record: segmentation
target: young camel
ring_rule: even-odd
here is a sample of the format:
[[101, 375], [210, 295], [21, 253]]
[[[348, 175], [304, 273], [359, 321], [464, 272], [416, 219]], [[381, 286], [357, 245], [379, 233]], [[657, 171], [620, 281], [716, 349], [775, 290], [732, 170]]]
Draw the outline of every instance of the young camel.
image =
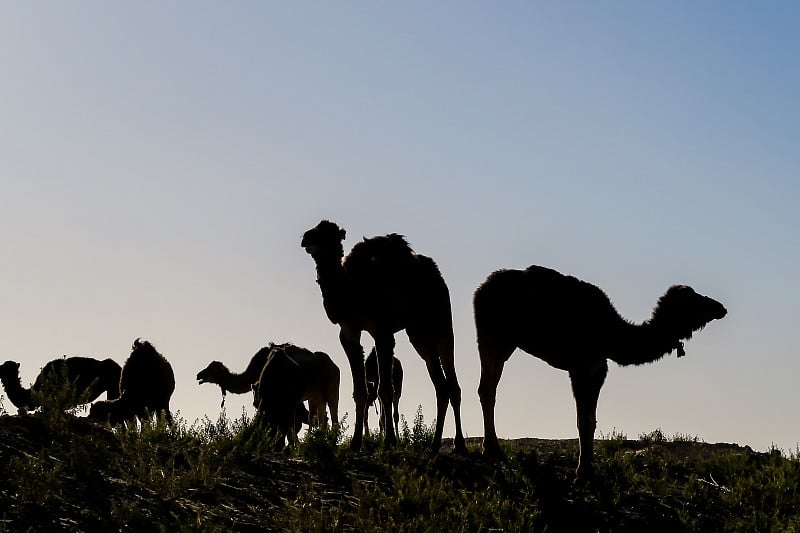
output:
[[49, 361], [42, 369], [31, 387], [27, 388], [22, 387], [19, 372], [20, 363], [13, 361], [7, 361], [0, 365], [0, 378], [8, 398], [21, 412], [34, 409], [40, 406], [43, 395], [52, 396], [66, 387], [71, 388], [72, 396], [70, 403], [64, 408], [70, 408], [93, 401], [105, 392], [108, 400], [119, 398], [119, 383], [121, 371], [120, 365], [111, 359], [100, 360], [88, 357], [65, 357]]
[[383, 414], [387, 445], [392, 446], [398, 441], [392, 424], [392, 361], [395, 343], [394, 333], [405, 329], [411, 343], [425, 361], [436, 392], [437, 402], [436, 428], [432, 445], [434, 451], [439, 452], [448, 402], [453, 406], [456, 429], [454, 443], [456, 452], [466, 452], [461, 423], [461, 391], [455, 371], [453, 333], [449, 291], [435, 262], [430, 258], [413, 252], [403, 236], [394, 234], [366, 239], [356, 244], [345, 259], [342, 245], [346, 232], [331, 221], [324, 220], [303, 235], [301, 245], [312, 257], [316, 265], [317, 279], [323, 298], [323, 306], [330, 321], [340, 326], [339, 338], [348, 359], [352, 375], [356, 418], [351, 448], [358, 451], [362, 444], [367, 393], [363, 350], [360, 339], [362, 331], [367, 331], [375, 341], [378, 362], [381, 403], [386, 407]]
[[[376, 349], [373, 347], [365, 361], [365, 369], [367, 388], [367, 404], [364, 416], [364, 427], [365, 433], [369, 432], [368, 420], [369, 416], [368, 412], [370, 408], [378, 399], [379, 376]], [[392, 398], [394, 429], [396, 433], [399, 433], [399, 400], [402, 394], [403, 372], [401, 361], [395, 356], [392, 363], [392, 384], [393, 394]], [[383, 403], [378, 402], [380, 406], [380, 413], [379, 426], [381, 431], [385, 431], [384, 422], [385, 419]]]
[[267, 429], [276, 439], [276, 450], [282, 449], [287, 438], [291, 447], [297, 444], [297, 430], [299, 422], [296, 418], [298, 406], [302, 405], [304, 393], [306, 389], [307, 372], [303, 369], [296, 359], [290, 356], [284, 346], [276, 346], [269, 352], [268, 359], [261, 372], [258, 381], [251, 386], [254, 394], [254, 405], [257, 411], [255, 421]]
[[136, 339], [133, 344], [132, 351], [122, 369], [120, 380], [120, 397], [114, 400], [100, 401], [93, 403], [89, 415], [90, 419], [107, 422], [113, 426], [136, 417], [141, 419], [154, 413], [164, 412], [168, 421], [172, 420], [169, 403], [175, 388], [175, 382], [173, 370], [169, 362], [149, 342]]
[[326, 405], [330, 413], [332, 422], [338, 425], [338, 404], [340, 377], [339, 368], [325, 352], [314, 352], [288, 343], [279, 345], [270, 344], [256, 352], [243, 373], [233, 373], [221, 362], [213, 361], [196, 375], [199, 384], [210, 383], [219, 385], [223, 395], [223, 405], [226, 392], [239, 394], [251, 391], [253, 385], [257, 382], [272, 351], [276, 349], [282, 350], [300, 366], [304, 373], [303, 384], [303, 401], [308, 401], [310, 413], [303, 407], [298, 407], [296, 418], [302, 419], [304, 412], [308, 413], [307, 424], [327, 426]]
[[495, 428], [494, 411], [497, 388], [504, 365], [517, 347], [540, 358], [552, 366], [569, 372], [576, 403], [580, 453], [577, 474], [579, 481], [592, 477], [593, 436], [596, 426], [596, 409], [599, 393], [607, 373], [607, 358], [623, 366], [654, 362], [675, 349], [679, 358], [684, 355], [682, 340], [689, 340], [693, 333], [713, 320], [722, 318], [728, 313], [722, 304], [683, 285], [672, 286], [659, 300], [650, 319], [639, 325], [627, 321], [620, 316], [605, 293], [594, 285], [540, 266], [532, 266], [525, 270], [500, 270], [490, 275], [474, 294], [474, 308], [481, 367], [479, 393], [484, 419], [484, 454], [501, 455]]

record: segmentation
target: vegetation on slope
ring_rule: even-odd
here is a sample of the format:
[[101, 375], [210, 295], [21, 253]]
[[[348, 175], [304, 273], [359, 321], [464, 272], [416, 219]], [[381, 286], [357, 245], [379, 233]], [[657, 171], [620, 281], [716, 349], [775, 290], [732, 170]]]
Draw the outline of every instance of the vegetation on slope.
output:
[[307, 431], [296, 450], [273, 452], [273, 442], [244, 415], [237, 418], [206, 419], [190, 425], [181, 420], [172, 425], [157, 419], [129, 427], [105, 428], [54, 408], [25, 416], [0, 415], [0, 504], [3, 510], [0, 530], [282, 531], [800, 531], [800, 459], [797, 453], [759, 453], [736, 445], [708, 444], [683, 436], [667, 438], [658, 430], [632, 441], [617, 433], [598, 440], [596, 455], [597, 479], [586, 487], [571, 484], [577, 459], [577, 442], [530, 439], [503, 442], [507, 460], [495, 464], [482, 460], [477, 439], [471, 439], [468, 456], [428, 453], [433, 431], [418, 414], [410, 426], [403, 421], [399, 446], [385, 450], [378, 434], [366, 438], [364, 452], [352, 454], [341, 429]]

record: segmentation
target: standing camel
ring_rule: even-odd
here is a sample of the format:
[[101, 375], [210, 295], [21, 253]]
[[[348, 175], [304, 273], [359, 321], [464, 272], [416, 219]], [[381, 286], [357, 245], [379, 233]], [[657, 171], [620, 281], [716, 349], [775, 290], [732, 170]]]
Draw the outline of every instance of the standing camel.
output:
[[173, 422], [169, 407], [170, 400], [175, 388], [174, 372], [170, 363], [155, 348], [150, 342], [137, 338], [133, 344], [131, 353], [122, 368], [119, 385], [120, 397], [113, 400], [97, 401], [90, 407], [89, 418], [102, 422], [109, 422], [112, 426], [137, 417], [141, 419], [164, 410], [167, 421]]
[[289, 356], [288, 351], [281, 345], [272, 349], [256, 383], [252, 385], [256, 410], [255, 422], [265, 428], [275, 439], [275, 451], [283, 449], [287, 438], [290, 446], [296, 446], [300, 422], [297, 418], [298, 409], [302, 405], [304, 393], [307, 388], [306, 372], [295, 358]]
[[676, 349], [678, 357], [685, 355], [682, 340], [689, 340], [693, 333], [713, 320], [722, 318], [728, 313], [722, 304], [683, 285], [672, 286], [659, 300], [650, 319], [639, 325], [629, 322], [620, 316], [605, 293], [596, 286], [545, 267], [532, 266], [525, 270], [499, 270], [490, 275], [474, 294], [474, 308], [481, 367], [479, 393], [484, 419], [484, 454], [501, 455], [495, 428], [494, 413], [497, 387], [505, 364], [517, 347], [535, 356], [556, 368], [568, 371], [576, 404], [580, 452], [576, 478], [580, 480], [592, 477], [593, 436], [596, 426], [596, 408], [600, 390], [607, 374], [607, 358], [623, 366], [654, 362]]
[[[378, 399], [378, 394], [379, 376], [376, 351], [374, 346], [365, 360], [365, 370], [368, 394], [364, 417], [364, 425], [365, 433], [369, 432], [368, 420], [369, 416], [369, 409]], [[392, 362], [392, 383], [393, 397], [392, 395], [394, 429], [396, 433], [399, 432], [399, 400], [402, 394], [403, 370], [401, 361], [394, 355]], [[383, 405], [379, 402], [380, 406], [380, 418], [379, 427], [382, 432], [385, 430], [384, 426]]]
[[436, 428], [432, 445], [435, 451], [439, 451], [448, 402], [453, 406], [456, 429], [454, 443], [456, 452], [466, 452], [460, 416], [461, 391], [454, 366], [454, 343], [449, 292], [438, 268], [431, 258], [414, 253], [402, 235], [392, 234], [365, 239], [356, 244], [345, 259], [342, 245], [346, 232], [331, 221], [324, 220], [303, 235], [301, 245], [314, 259], [325, 311], [329, 319], [340, 327], [339, 338], [350, 364], [353, 383], [356, 419], [351, 448], [357, 451], [361, 447], [364, 429], [364, 414], [367, 400], [364, 355], [360, 339], [363, 330], [374, 338], [377, 353], [379, 373], [379, 393], [384, 409], [385, 442], [391, 447], [397, 440], [392, 421], [392, 360], [395, 344], [394, 333], [405, 329], [411, 344], [424, 360], [436, 391], [437, 403]]
[[309, 402], [310, 416], [301, 403], [297, 408], [297, 418], [313, 426], [319, 425], [327, 427], [326, 405], [330, 413], [332, 424], [338, 424], [338, 407], [340, 376], [339, 368], [325, 352], [316, 352], [288, 343], [277, 345], [271, 343], [255, 353], [243, 373], [232, 373], [221, 361], [213, 361], [195, 376], [200, 384], [211, 383], [219, 385], [223, 396], [223, 406], [226, 392], [237, 394], [250, 392], [253, 384], [258, 382], [263, 369], [274, 351], [279, 350], [296, 362], [302, 370], [303, 384], [302, 399]]

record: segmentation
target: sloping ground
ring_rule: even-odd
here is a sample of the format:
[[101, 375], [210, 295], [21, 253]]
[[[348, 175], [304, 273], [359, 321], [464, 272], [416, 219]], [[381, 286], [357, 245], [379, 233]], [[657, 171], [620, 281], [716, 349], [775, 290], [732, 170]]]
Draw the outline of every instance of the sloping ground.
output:
[[796, 457], [758, 453], [737, 445], [688, 442], [605, 440], [597, 441], [597, 480], [585, 487], [571, 484], [577, 455], [577, 442], [524, 439], [503, 442], [508, 458], [498, 464], [484, 461], [473, 438], [467, 457], [443, 453], [430, 458], [414, 441], [392, 451], [379, 450], [376, 440], [366, 439], [367, 452], [352, 455], [344, 445], [326, 447], [323, 442], [304, 444], [296, 454], [272, 453], [235, 439], [221, 447], [166, 432], [119, 433], [72, 416], [36, 416], [0, 416], [0, 531], [197, 531], [800, 531], [800, 466]]
[[[183, 449], [173, 444], [140, 446], [82, 418], [66, 417], [62, 427], [52, 427], [49, 420], [37, 415], [0, 417], [0, 507], [4, 511], [0, 528], [15, 531], [97, 531], [115, 529], [142, 531], [174, 531], [185, 529], [232, 531], [277, 531], [276, 518], [303, 491], [310, 487], [321, 496], [320, 502], [347, 500], [340, 480], [330, 479], [323, 481], [309, 462], [281, 454], [261, 455], [257, 458], [239, 457], [228, 471], [206, 476], [192, 472], [193, 459], [203, 452], [198, 449]], [[368, 482], [375, 476], [360, 471], [354, 463], [353, 478], [365, 477]]]

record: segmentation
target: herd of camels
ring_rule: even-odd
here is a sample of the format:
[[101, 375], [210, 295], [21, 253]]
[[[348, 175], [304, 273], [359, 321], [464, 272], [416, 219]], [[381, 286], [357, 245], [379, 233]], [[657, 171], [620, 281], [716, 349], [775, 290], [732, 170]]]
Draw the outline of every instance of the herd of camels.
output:
[[[684, 355], [683, 342], [713, 320], [726, 316], [725, 306], [685, 285], [673, 285], [658, 301], [649, 319], [637, 325], [621, 317], [604, 292], [594, 285], [539, 265], [522, 270], [503, 269], [490, 274], [474, 293], [474, 313], [481, 370], [478, 392], [484, 419], [483, 454], [492, 457], [503, 456], [495, 428], [496, 393], [505, 363], [518, 347], [569, 374], [576, 405], [579, 442], [578, 480], [591, 478], [597, 399], [608, 371], [608, 358], [620, 365], [637, 365], [653, 362], [676, 350], [679, 358]], [[350, 448], [360, 450], [370, 407], [376, 400], [380, 409], [380, 427], [388, 447], [397, 443], [398, 402], [402, 391], [403, 368], [394, 354], [395, 333], [405, 329], [411, 344], [425, 362], [436, 392], [437, 414], [432, 450], [439, 451], [448, 404], [452, 406], [455, 423], [454, 453], [467, 453], [461, 422], [461, 390], [454, 365], [454, 339], [449, 290], [434, 260], [413, 251], [403, 236], [395, 234], [362, 239], [345, 257], [343, 245], [346, 232], [335, 223], [325, 220], [303, 234], [301, 245], [314, 260], [325, 311], [330, 321], [339, 326], [339, 337], [352, 373], [355, 425]], [[7, 398], [23, 413], [41, 406], [47, 395], [66, 385], [74, 391], [74, 406], [94, 401], [89, 411], [89, 418], [112, 425], [163, 410], [170, 419], [169, 402], [176, 385], [171, 365], [150, 343], [137, 338], [123, 367], [110, 359], [101, 360], [85, 357], [65, 357], [48, 362], [30, 388], [21, 386], [18, 362], [7, 361], [0, 366], [0, 376]], [[231, 372], [222, 362], [214, 361], [197, 374], [197, 382], [218, 384], [223, 394], [253, 393], [257, 422], [274, 432], [281, 448], [286, 439], [295, 444], [302, 423], [317, 425], [338, 424], [339, 368], [325, 352], [315, 352], [290, 344], [270, 344], [256, 353], [242, 373]], [[366, 362], [360, 338], [365, 330], [375, 342]], [[104, 392], [108, 399], [94, 402]]]

